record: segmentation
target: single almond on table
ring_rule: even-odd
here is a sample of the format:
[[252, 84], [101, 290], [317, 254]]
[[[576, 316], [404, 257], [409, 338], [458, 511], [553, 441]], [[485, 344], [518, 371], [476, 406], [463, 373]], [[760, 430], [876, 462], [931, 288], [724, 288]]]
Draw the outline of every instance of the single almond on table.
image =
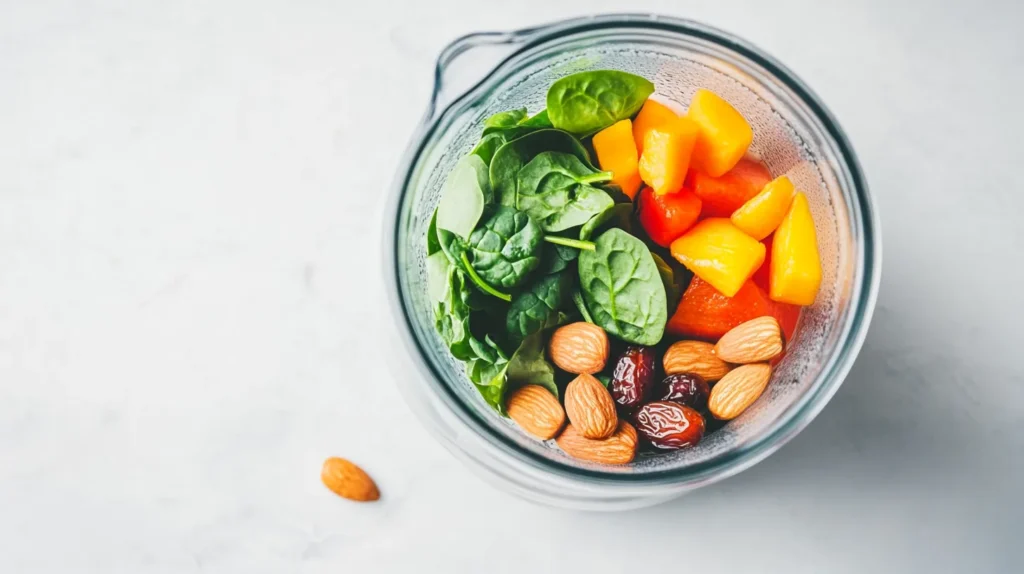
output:
[[336, 457], [326, 459], [323, 465], [321, 475], [322, 482], [332, 491], [340, 496], [354, 501], [365, 502], [378, 500], [380, 496], [378, 488], [372, 479], [359, 467], [348, 460]]
[[549, 351], [551, 359], [560, 369], [575, 374], [594, 374], [600, 372], [604, 367], [608, 358], [610, 346], [609, 338], [603, 329], [590, 323], [584, 322], [578, 322], [562, 326], [555, 330], [549, 343]]
[[606, 439], [601, 440], [587, 439], [570, 423], [556, 440], [560, 448], [574, 458], [591, 462], [614, 465], [627, 464], [634, 459], [638, 444], [637, 432], [633, 426], [624, 421], [620, 421], [617, 428], [616, 432]]
[[618, 423], [615, 402], [607, 388], [598, 380], [590, 374], [581, 374], [566, 386], [564, 401], [566, 413], [572, 425], [585, 437], [591, 439], [604, 439], [612, 435], [616, 430]]
[[730, 366], [714, 353], [714, 345], [708, 342], [687, 340], [676, 342], [668, 348], [663, 358], [663, 365], [666, 375], [689, 373], [699, 375], [708, 382], [718, 381], [729, 372]]
[[714, 351], [717, 356], [726, 362], [744, 364], [767, 361], [781, 354], [783, 350], [783, 344], [781, 331], [778, 321], [772, 316], [763, 316], [745, 322], [735, 327], [723, 335], [715, 346]]
[[712, 388], [708, 403], [708, 409], [715, 418], [722, 420], [730, 420], [740, 415], [761, 396], [771, 378], [771, 367], [765, 363], [756, 363], [739, 366], [732, 370]]
[[553, 438], [562, 427], [565, 421], [565, 413], [557, 398], [547, 389], [539, 385], [526, 385], [514, 391], [508, 399], [506, 405], [508, 416], [513, 420], [527, 433], [541, 440], [547, 440]]

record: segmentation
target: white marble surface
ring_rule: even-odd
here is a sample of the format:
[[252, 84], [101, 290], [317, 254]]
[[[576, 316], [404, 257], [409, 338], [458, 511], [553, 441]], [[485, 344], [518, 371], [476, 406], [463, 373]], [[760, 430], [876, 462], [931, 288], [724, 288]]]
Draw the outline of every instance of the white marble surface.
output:
[[[1024, 5], [1006, 0], [806, 2], [614, 1], [418, 2], [282, 1], [101, 2], [2, 0], [0, 4], [0, 572], [649, 572], [1016, 572], [1024, 517], [1024, 378], [1020, 347], [1024, 190], [1020, 173], [1024, 48], [1019, 31]], [[790, 65], [822, 96], [845, 126], [861, 158], [882, 215], [886, 246], [880, 306], [863, 353], [847, 382], [814, 424], [769, 460], [734, 478], [660, 507], [620, 514], [591, 514], [538, 508], [489, 487], [422, 433], [383, 366], [393, 349], [380, 327], [386, 317], [378, 247], [385, 189], [429, 94], [432, 57], [450, 39], [472, 30], [516, 27], [589, 12], [650, 10], [701, 19], [746, 37]], [[321, 460], [336, 453], [359, 461], [378, 479], [386, 498], [378, 505], [356, 505], [332, 496], [317, 481]]]

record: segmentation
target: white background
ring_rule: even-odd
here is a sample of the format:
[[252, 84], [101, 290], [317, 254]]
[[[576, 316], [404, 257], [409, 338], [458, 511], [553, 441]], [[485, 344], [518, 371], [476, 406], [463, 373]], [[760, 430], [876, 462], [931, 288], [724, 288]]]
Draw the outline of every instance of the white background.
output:
[[[1001, 1], [641, 1], [284, 1], [101, 2], [0, 0], [0, 572], [73, 572], [789, 572], [1017, 572], [1024, 518], [1024, 357], [1020, 345], [1024, 317], [1022, 144], [1024, 79], [1023, 3]], [[489, 487], [422, 433], [384, 366], [398, 349], [381, 327], [389, 321], [379, 260], [385, 192], [430, 91], [433, 58], [445, 43], [470, 30], [514, 28], [587, 12], [656, 11], [699, 19], [745, 37], [782, 60], [816, 90], [844, 125], [862, 161], [884, 224], [885, 259], [879, 307], [865, 347], [847, 382], [816, 421], [780, 452], [740, 476], [655, 508], [615, 515], [538, 508]], [[329, 455], [349, 456], [374, 474], [385, 496], [379, 504], [359, 505], [337, 498], [319, 484], [319, 464]]]

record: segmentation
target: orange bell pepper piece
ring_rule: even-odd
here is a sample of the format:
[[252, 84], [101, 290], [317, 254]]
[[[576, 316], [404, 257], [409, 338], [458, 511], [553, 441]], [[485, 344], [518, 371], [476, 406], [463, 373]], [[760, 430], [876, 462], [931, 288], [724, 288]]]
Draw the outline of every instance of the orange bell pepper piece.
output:
[[763, 263], [766, 251], [764, 245], [741, 231], [725, 218], [711, 218], [699, 222], [681, 237], [672, 243], [670, 249], [672, 256], [702, 279], [708, 282], [726, 296], [733, 297]]
[[660, 126], [651, 128], [645, 136], [644, 150], [639, 161], [640, 178], [658, 194], [675, 193], [682, 189], [689, 166], [691, 154], [697, 138], [698, 129], [695, 123], [686, 118], [680, 117]]
[[768, 183], [761, 192], [749, 200], [733, 213], [730, 219], [734, 225], [755, 239], [762, 240], [772, 233], [782, 221], [788, 211], [796, 190], [789, 178], [783, 175]]
[[703, 202], [705, 217], [730, 217], [734, 211], [756, 195], [772, 180], [770, 172], [761, 163], [745, 158], [740, 160], [734, 168], [720, 177], [713, 177], [695, 170], [690, 171], [688, 185]]
[[797, 193], [787, 213], [775, 233], [773, 238], [769, 293], [772, 300], [795, 305], [809, 305], [814, 302], [820, 285], [822, 272], [821, 263], [816, 240], [816, 233], [813, 219], [806, 196], [802, 193]]
[[641, 181], [638, 165], [639, 157], [633, 137], [632, 122], [628, 119], [624, 119], [595, 134], [592, 141], [601, 170], [612, 172], [613, 176], [611, 181], [619, 186], [626, 195], [633, 199], [640, 187]]
[[733, 297], [727, 297], [699, 277], [694, 277], [681, 299], [677, 309], [667, 323], [666, 330], [670, 334], [682, 337], [716, 340], [736, 326], [751, 319], [771, 314], [772, 304], [763, 290], [752, 282], [747, 280]]
[[733, 168], [746, 152], [753, 139], [752, 128], [738, 111], [726, 101], [709, 90], [699, 88], [691, 101], [687, 115], [699, 125], [700, 133], [694, 153], [694, 164], [696, 168], [714, 177], [721, 176]]
[[679, 117], [677, 113], [665, 105], [653, 99], [648, 99], [643, 106], [633, 122], [633, 132], [637, 153], [642, 155], [645, 137], [652, 128], [661, 126]]

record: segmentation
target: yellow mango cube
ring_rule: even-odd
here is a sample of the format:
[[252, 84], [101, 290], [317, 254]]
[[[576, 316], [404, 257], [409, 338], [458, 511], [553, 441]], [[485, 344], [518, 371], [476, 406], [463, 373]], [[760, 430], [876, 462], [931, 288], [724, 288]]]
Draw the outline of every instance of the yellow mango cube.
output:
[[795, 305], [810, 305], [814, 302], [820, 285], [822, 273], [821, 262], [816, 240], [815, 226], [806, 196], [802, 193], [797, 193], [774, 235], [769, 273], [769, 295], [772, 300]]
[[641, 178], [658, 196], [682, 190], [690, 162], [698, 131], [697, 125], [686, 117], [677, 117], [671, 121], [651, 129], [646, 136], [644, 150], [639, 161], [639, 170]]
[[772, 233], [780, 224], [788, 211], [794, 195], [795, 189], [789, 178], [783, 175], [770, 182], [755, 196], [746, 202], [732, 214], [730, 219], [734, 225], [752, 237], [760, 241]]
[[699, 222], [682, 236], [674, 241], [670, 247], [671, 255], [698, 276], [727, 297], [733, 297], [744, 284], [763, 263], [766, 255], [766, 248], [762, 243], [747, 235], [725, 218], [710, 218]]
[[693, 163], [695, 168], [713, 177], [720, 177], [734, 167], [746, 152], [753, 139], [753, 131], [749, 124], [735, 108], [719, 96], [706, 89], [699, 89], [695, 94], [686, 115], [698, 124], [700, 131], [693, 154]]
[[648, 132], [655, 127], [659, 127], [679, 117], [677, 113], [667, 106], [653, 99], [648, 99], [644, 104], [633, 123], [633, 131], [634, 139], [638, 154], [642, 154], [644, 145], [644, 141]]
[[624, 119], [595, 134], [592, 141], [601, 170], [612, 172], [613, 176], [611, 181], [619, 186], [625, 194], [632, 199], [640, 189], [641, 179], [638, 165], [639, 157], [633, 136], [632, 122], [628, 119]]

